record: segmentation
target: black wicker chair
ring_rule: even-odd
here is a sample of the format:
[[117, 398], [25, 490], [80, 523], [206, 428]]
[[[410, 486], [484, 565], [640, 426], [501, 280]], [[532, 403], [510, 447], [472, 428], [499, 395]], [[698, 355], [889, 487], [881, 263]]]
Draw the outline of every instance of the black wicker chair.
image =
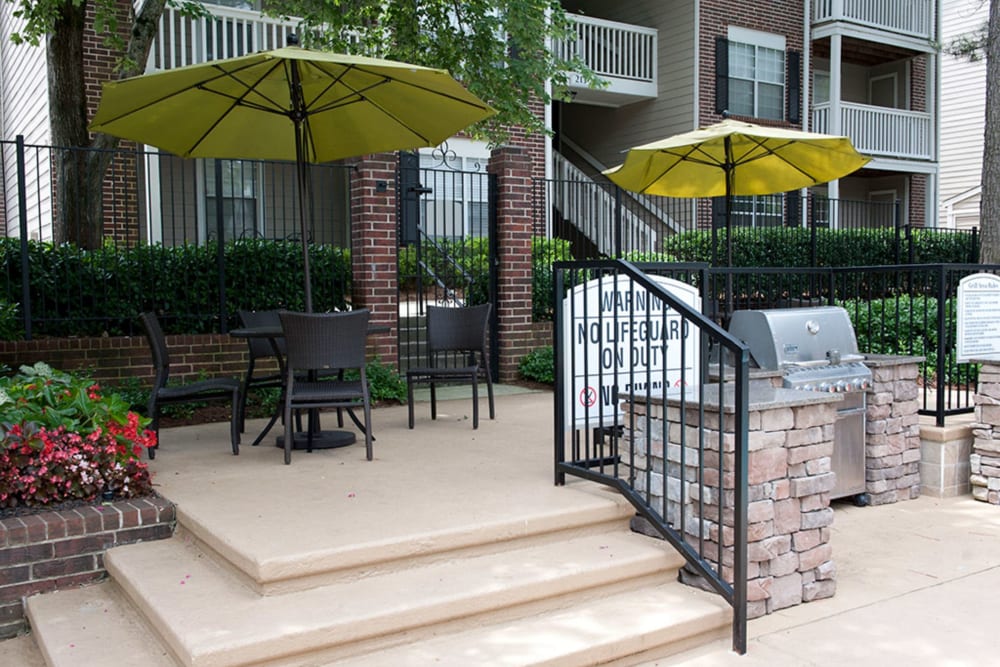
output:
[[[436, 388], [437, 384], [470, 383], [472, 387], [473, 415], [473, 429], [478, 428], [479, 418], [478, 385], [480, 377], [484, 378], [487, 384], [490, 420], [495, 419], [494, 394], [492, 380], [486, 348], [491, 303], [481, 305], [455, 308], [427, 306], [427, 342], [429, 365], [425, 367], [409, 368], [406, 374], [408, 399], [409, 429], [414, 428], [414, 386], [429, 384], [431, 403], [431, 418], [436, 420]], [[449, 364], [448, 356], [453, 357], [459, 356], [459, 365]]]
[[[286, 312], [279, 312], [285, 339], [286, 351], [285, 365], [284, 436], [285, 464], [290, 463], [293, 444], [292, 412], [306, 409], [312, 412], [324, 407], [344, 409], [365, 436], [367, 460], [372, 460], [371, 404], [366, 371], [366, 340], [369, 316], [367, 308], [356, 311], [314, 314]], [[311, 451], [315, 420], [310, 417], [305, 436], [307, 451]], [[344, 380], [341, 371], [358, 369], [360, 376], [359, 380]], [[364, 419], [362, 424], [355, 413], [356, 408], [363, 409]], [[331, 375], [334, 370], [338, 376]]]
[[[285, 343], [283, 337], [272, 341], [265, 338], [247, 338], [249, 357], [248, 366], [242, 382], [240, 412], [240, 432], [245, 432], [246, 409], [249, 392], [255, 390], [273, 388], [281, 389], [284, 387], [283, 360], [285, 353]], [[242, 326], [247, 328], [260, 327], [281, 327], [281, 321], [277, 310], [253, 311], [242, 311], [238, 312]], [[257, 362], [262, 360], [274, 360], [278, 366], [274, 372], [258, 373]], [[277, 418], [276, 412], [264, 432], [266, 432]]]
[[155, 452], [159, 445], [159, 424], [160, 410], [163, 405], [168, 404], [214, 400], [229, 400], [232, 406], [231, 429], [231, 440], [233, 455], [239, 455], [240, 433], [240, 405], [241, 383], [233, 378], [219, 378], [197, 381], [175, 386], [168, 386], [170, 367], [170, 358], [164, 335], [158, 319], [154, 313], [147, 312], [140, 315], [151, 350], [155, 372], [154, 384], [150, 393], [148, 408], [152, 429], [157, 435], [157, 447], [148, 449], [150, 458], [155, 458]]

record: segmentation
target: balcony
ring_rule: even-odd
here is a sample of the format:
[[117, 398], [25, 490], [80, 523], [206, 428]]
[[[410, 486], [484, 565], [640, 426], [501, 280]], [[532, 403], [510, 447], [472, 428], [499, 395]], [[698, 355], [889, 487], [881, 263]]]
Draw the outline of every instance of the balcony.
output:
[[887, 33], [892, 33], [905, 42], [910, 42], [912, 46], [921, 45], [924, 49], [931, 48], [930, 42], [936, 39], [935, 18], [937, 0], [812, 0], [812, 24], [815, 37], [820, 37], [833, 30], [833, 24], [838, 23], [847, 28], [847, 32], [876, 41]]
[[296, 32], [297, 25], [295, 21], [270, 18], [257, 11], [232, 8], [215, 5], [203, 5], [210, 15], [198, 18], [183, 16], [178, 9], [167, 4], [159, 21], [159, 29], [147, 63], [147, 71], [170, 69], [208, 61], [244, 55], [285, 46], [288, 34]]
[[555, 48], [558, 55], [567, 59], [578, 57], [608, 85], [603, 88], [591, 88], [579, 77], [571, 77], [568, 90], [573, 94], [573, 102], [600, 106], [617, 107], [646, 99], [655, 98], [658, 94], [657, 67], [657, 33], [655, 29], [589, 17], [569, 16], [570, 21], [574, 24], [576, 39], [556, 44]]
[[813, 105], [811, 129], [816, 132], [848, 136], [858, 151], [869, 156], [903, 160], [929, 161], [934, 160], [932, 116], [928, 113], [842, 102], [840, 106], [840, 128], [831, 128], [831, 105], [827, 103]]

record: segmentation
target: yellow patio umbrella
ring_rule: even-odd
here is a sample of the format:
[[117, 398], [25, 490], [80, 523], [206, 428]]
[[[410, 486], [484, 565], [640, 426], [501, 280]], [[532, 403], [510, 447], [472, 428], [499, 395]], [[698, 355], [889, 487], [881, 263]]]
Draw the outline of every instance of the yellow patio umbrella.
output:
[[731, 265], [731, 200], [733, 196], [765, 195], [790, 191], [842, 178], [865, 165], [871, 159], [857, 152], [847, 137], [805, 132], [790, 129], [761, 126], [730, 119], [726, 119], [716, 124], [629, 149], [623, 164], [604, 172], [610, 180], [625, 189], [641, 193], [674, 197], [726, 197], [727, 263]]
[[446, 71], [399, 62], [289, 47], [163, 71], [105, 84], [91, 130], [158, 147], [182, 157], [209, 158], [294, 160], [297, 164], [307, 312], [312, 310], [305, 208], [307, 200], [307, 165], [371, 153], [434, 146], [469, 126], [494, 114], [495, 110], [467, 90]]

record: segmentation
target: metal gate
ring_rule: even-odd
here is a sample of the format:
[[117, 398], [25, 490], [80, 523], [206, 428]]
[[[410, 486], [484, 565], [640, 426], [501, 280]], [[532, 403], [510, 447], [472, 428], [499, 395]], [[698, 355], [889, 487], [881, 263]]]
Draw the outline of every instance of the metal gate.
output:
[[[397, 175], [399, 323], [398, 328], [399, 369], [402, 374], [410, 367], [427, 364], [425, 318], [427, 305], [460, 306], [496, 303], [498, 262], [496, 226], [496, 176], [479, 171], [457, 171], [442, 165], [422, 165], [418, 154], [402, 152]], [[490, 366], [493, 377], [497, 377], [499, 365], [497, 350], [497, 310], [494, 306], [491, 313], [490, 332]]]

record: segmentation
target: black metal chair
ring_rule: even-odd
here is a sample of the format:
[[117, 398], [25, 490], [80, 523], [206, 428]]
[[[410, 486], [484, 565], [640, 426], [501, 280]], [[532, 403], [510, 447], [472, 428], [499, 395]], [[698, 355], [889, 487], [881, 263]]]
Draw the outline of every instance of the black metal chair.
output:
[[[271, 388], [283, 389], [284, 385], [283, 360], [285, 353], [285, 343], [283, 337], [273, 341], [265, 338], [247, 338], [249, 357], [248, 365], [242, 382], [240, 412], [240, 431], [245, 433], [246, 407], [250, 391]], [[246, 328], [263, 327], [281, 327], [281, 321], [277, 310], [253, 311], [240, 310], [238, 313], [242, 326]], [[277, 369], [273, 372], [258, 373], [257, 362], [272, 360], [277, 363]], [[277, 418], [277, 411], [265, 431], [266, 432]]]
[[[406, 375], [409, 419], [409, 429], [414, 428], [414, 386], [419, 385], [430, 385], [431, 418], [436, 420], [436, 388], [438, 384], [470, 383], [472, 387], [473, 415], [473, 429], [479, 428], [478, 382], [482, 376], [487, 384], [489, 404], [489, 418], [495, 419], [494, 394], [492, 380], [486, 349], [491, 303], [481, 305], [455, 308], [427, 306], [427, 346], [429, 365], [425, 367], [409, 368]], [[448, 356], [455, 357], [457, 352], [460, 365], [449, 364]]]
[[[293, 442], [292, 411], [309, 410], [311, 415], [304, 436], [307, 451], [312, 451], [312, 438], [315, 431], [315, 411], [323, 407], [344, 409], [365, 436], [367, 460], [372, 460], [371, 403], [366, 371], [366, 340], [369, 316], [367, 309], [340, 313], [297, 313], [283, 311], [279, 313], [286, 344], [284, 419], [285, 430], [284, 439], [285, 463], [290, 464]], [[357, 369], [360, 376], [358, 380], [344, 380], [342, 371]], [[355, 413], [356, 408], [363, 409], [364, 419], [362, 424]]]
[[149, 455], [151, 459], [155, 458], [155, 451], [159, 445], [159, 420], [161, 407], [166, 404], [207, 401], [212, 400], [229, 400], [232, 406], [231, 429], [231, 440], [233, 455], [239, 455], [240, 433], [240, 401], [241, 385], [239, 381], [233, 378], [218, 378], [191, 382], [182, 385], [168, 386], [170, 367], [170, 358], [164, 335], [158, 319], [154, 313], [146, 312], [140, 316], [152, 354], [155, 376], [148, 407], [152, 430], [157, 434], [157, 447], [149, 449]]

